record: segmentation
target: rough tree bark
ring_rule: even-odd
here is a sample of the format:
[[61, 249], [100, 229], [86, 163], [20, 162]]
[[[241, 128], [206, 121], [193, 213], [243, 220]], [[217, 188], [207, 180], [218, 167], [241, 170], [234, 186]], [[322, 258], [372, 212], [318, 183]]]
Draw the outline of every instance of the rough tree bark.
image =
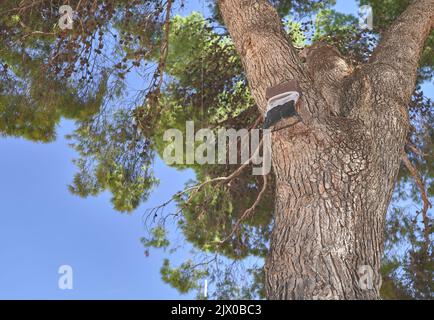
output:
[[[391, 197], [399, 168], [408, 130], [407, 107], [415, 85], [418, 63], [425, 40], [434, 24], [434, 0], [415, 0], [383, 36], [381, 42], [369, 62], [361, 67], [353, 69], [335, 49], [323, 44], [314, 44], [302, 61], [283, 30], [280, 18], [272, 6], [265, 0], [220, 0], [219, 5], [222, 16], [242, 60], [252, 94], [260, 109], [264, 112], [266, 105], [265, 94], [266, 88], [294, 78], [300, 83], [303, 93], [298, 109], [304, 122], [272, 134], [273, 165], [276, 178], [275, 222], [265, 268], [267, 298], [272, 299], [378, 299], [381, 282], [379, 271], [383, 250], [385, 216]], [[359, 270], [360, 266], [370, 266], [374, 272], [373, 289], [362, 289], [359, 285]]]

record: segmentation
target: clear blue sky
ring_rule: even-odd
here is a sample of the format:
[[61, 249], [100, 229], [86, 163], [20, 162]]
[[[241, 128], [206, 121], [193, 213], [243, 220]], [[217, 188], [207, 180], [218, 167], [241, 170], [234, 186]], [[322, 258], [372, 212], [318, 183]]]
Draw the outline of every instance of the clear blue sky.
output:
[[[187, 179], [191, 178], [191, 173], [176, 171], [157, 161], [155, 172], [161, 182], [159, 187], [154, 191], [150, 200], [131, 215], [120, 214], [112, 209], [108, 193], [95, 198], [81, 199], [70, 194], [66, 186], [71, 182], [75, 169], [71, 161], [76, 155], [64, 138], [65, 134], [71, 133], [74, 128], [74, 122], [62, 121], [58, 131], [58, 140], [50, 144], [37, 144], [19, 139], [5, 138], [0, 141], [0, 299], [159, 299], [194, 298], [194, 294], [180, 296], [177, 291], [162, 282], [159, 273], [163, 258], [169, 254], [153, 250], [149, 257], [145, 257], [143, 248], [139, 241], [144, 234], [141, 217], [145, 209], [160, 204], [182, 188]], [[74, 290], [58, 290], [58, 267], [65, 264], [72, 265], [74, 273]], [[347, 13], [356, 11], [354, 1], [338, 1], [337, 9]], [[186, 260], [189, 254], [187, 249], [178, 252], [174, 258], [174, 262]], [[180, 14], [186, 14], [193, 9], [202, 11], [202, 3], [187, 6]]]
[[[1, 156], [0, 161], [1, 182], [0, 187], [0, 298], [82, 298], [86, 299], [95, 298], [153, 299], [178, 298], [179, 294], [173, 289], [161, 282], [159, 271], [165, 253], [152, 250], [150, 257], [145, 257], [143, 248], [138, 239], [145, 234], [140, 218], [145, 209], [159, 204], [184, 187], [183, 183], [188, 177], [187, 173], [181, 173], [167, 167], [159, 161], [156, 166], [156, 174], [162, 181], [150, 200], [132, 215], [120, 214], [111, 208], [109, 193], [96, 198], [80, 199], [70, 194], [66, 187], [70, 183], [75, 169], [71, 161], [75, 156], [74, 151], [67, 146], [67, 141], [62, 137], [73, 130], [73, 122], [62, 122], [56, 143], [47, 144], [36, 144], [19, 139], [0, 139]], [[72, 265], [74, 273], [74, 290], [58, 290], [58, 267], [65, 264]], [[181, 252], [179, 259], [183, 258], [189, 252]]]

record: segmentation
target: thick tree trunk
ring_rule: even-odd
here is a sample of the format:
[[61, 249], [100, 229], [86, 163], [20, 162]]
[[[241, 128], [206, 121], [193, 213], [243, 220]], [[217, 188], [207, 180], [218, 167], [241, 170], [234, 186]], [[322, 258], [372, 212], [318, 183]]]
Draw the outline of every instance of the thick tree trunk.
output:
[[[393, 190], [407, 135], [408, 122], [406, 109], [414, 84], [417, 65], [413, 61], [422, 49], [424, 39], [433, 26], [433, 9], [422, 18], [420, 14], [423, 6], [433, 4], [433, 0], [416, 1], [404, 15], [404, 19], [417, 18], [419, 27], [425, 27], [416, 47], [410, 50], [412, 54], [404, 81], [398, 70], [381, 60], [388, 45], [383, 43], [373, 62], [354, 71], [335, 50], [322, 44], [314, 45], [306, 56], [306, 64], [302, 63], [283, 30], [278, 15], [266, 0], [220, 0], [219, 5], [224, 20], [242, 60], [253, 96], [262, 112], [266, 108], [265, 89], [290, 79], [297, 79], [303, 91], [299, 111], [304, 121], [289, 128], [273, 133], [272, 142], [273, 166], [276, 177], [276, 197], [275, 218], [268, 257], [265, 265], [267, 297], [271, 299], [378, 299], [381, 282], [379, 272], [383, 249], [385, 215]], [[395, 53], [400, 58], [407, 53], [404, 46], [402, 54]], [[373, 273], [372, 282], [368, 281], [371, 269]], [[385, 36], [393, 42], [394, 36]]]
[[[405, 125], [399, 131], [397, 141], [392, 142], [395, 150], [383, 157], [379, 141], [382, 137], [372, 132], [367, 134], [366, 128], [361, 122], [332, 118], [327, 134], [317, 134], [313, 131], [300, 135], [296, 135], [289, 139], [275, 138], [273, 159], [277, 180], [275, 222], [271, 240], [271, 246], [266, 268], [268, 298], [275, 299], [371, 299], [378, 297], [380, 285], [379, 270], [383, 249], [383, 240], [385, 213], [393, 190], [393, 184], [400, 165], [400, 154], [405, 136]], [[359, 286], [361, 279], [358, 271], [368, 272], [370, 268], [375, 272], [371, 289]]]

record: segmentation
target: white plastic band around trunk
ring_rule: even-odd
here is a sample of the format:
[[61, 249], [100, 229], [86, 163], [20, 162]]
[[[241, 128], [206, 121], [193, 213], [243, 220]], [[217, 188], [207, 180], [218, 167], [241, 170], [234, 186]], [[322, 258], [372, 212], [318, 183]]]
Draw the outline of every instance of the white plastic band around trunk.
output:
[[296, 104], [300, 96], [299, 92], [295, 91], [288, 91], [290, 92], [285, 92], [275, 96], [269, 99], [267, 105], [267, 112], [273, 108], [277, 106], [282, 105], [292, 100], [294, 101], [294, 104]]

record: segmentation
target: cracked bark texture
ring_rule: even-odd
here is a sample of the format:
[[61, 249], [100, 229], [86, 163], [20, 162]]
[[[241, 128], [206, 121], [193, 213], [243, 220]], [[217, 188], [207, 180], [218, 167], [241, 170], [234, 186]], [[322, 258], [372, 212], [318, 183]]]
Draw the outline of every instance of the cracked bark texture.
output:
[[[379, 271], [383, 250], [385, 217], [397, 176], [408, 130], [407, 107], [415, 85], [418, 63], [425, 40], [434, 25], [434, 0], [415, 0], [382, 37], [380, 44], [367, 64], [355, 69], [347, 63], [337, 50], [324, 44], [314, 44], [304, 55], [304, 63], [284, 33], [279, 16], [266, 0], [219, 0], [221, 14], [243, 63], [252, 94], [262, 112], [266, 109], [265, 89], [290, 79], [297, 79], [303, 92], [298, 110], [304, 121], [292, 127], [273, 133], [272, 142], [273, 166], [276, 178], [275, 222], [265, 267], [267, 299], [378, 299], [381, 282]], [[370, 266], [374, 272], [372, 289], [361, 289], [358, 271], [361, 266]]]

